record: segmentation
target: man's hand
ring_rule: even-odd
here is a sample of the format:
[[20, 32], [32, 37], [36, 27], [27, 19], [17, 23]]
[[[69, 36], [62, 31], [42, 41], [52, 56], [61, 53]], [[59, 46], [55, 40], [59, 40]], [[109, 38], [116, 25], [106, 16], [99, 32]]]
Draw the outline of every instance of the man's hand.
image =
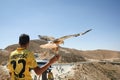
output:
[[41, 75], [44, 71], [48, 69], [49, 67], [50, 66], [55, 62], [59, 60], [60, 56], [61, 55], [56, 54], [54, 57], [49, 60], [50, 61], [43, 66], [41, 67], [36, 66], [38, 67], [34, 68], [34, 70], [37, 75]]

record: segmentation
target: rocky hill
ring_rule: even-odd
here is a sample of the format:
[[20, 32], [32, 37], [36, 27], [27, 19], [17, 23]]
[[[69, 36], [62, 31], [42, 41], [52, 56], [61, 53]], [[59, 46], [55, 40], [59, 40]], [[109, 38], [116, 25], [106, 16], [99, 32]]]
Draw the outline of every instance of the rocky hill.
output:
[[[114, 60], [118, 61], [116, 60], [120, 61], [119, 59], [120, 57], [120, 53], [119, 51], [105, 50], [89, 50], [85, 51], [74, 49], [60, 47], [59, 52], [59, 53], [61, 56], [60, 62], [68, 63], [69, 62], [77, 62], [91, 60]], [[42, 50], [39, 46], [42, 44], [48, 43], [47, 42], [39, 40], [32, 40], [31, 39], [30, 44], [29, 50], [34, 51], [32, 52], [37, 53], [37, 56], [40, 57], [40, 55], [41, 55], [46, 51], [50, 53], [50, 55], [52, 55], [52, 51], [43, 49]], [[18, 44], [14, 44], [12, 45], [11, 45], [7, 47], [3, 50], [0, 50], [1, 62], [3, 57], [1, 56], [4, 56], [5, 62], [8, 57], [10, 52], [14, 50], [18, 47]]]
[[[118, 62], [119, 64], [120, 60], [120, 51], [104, 50], [89, 50], [85, 51], [73, 49], [60, 47], [59, 52], [59, 53], [61, 56], [60, 62], [65, 63], [69, 63], [74, 62], [76, 66], [75, 66], [71, 72], [73, 73], [74, 71], [74, 75], [68, 75], [71, 73], [69, 72], [70, 73], [65, 73], [69, 76], [67, 78], [64, 73], [64, 80], [120, 80], [120, 65], [118, 64], [112, 64], [107, 62]], [[51, 56], [53, 55], [52, 52], [53, 51], [42, 49], [39, 47], [41, 44], [44, 44], [48, 42], [37, 40], [31, 40], [29, 50], [34, 51], [35, 55], [36, 58], [40, 57], [43, 53], [47, 51], [48, 52], [49, 52]], [[18, 47], [18, 44], [14, 44], [9, 46], [4, 49], [0, 49], [0, 64], [5, 65], [7, 63], [10, 52], [14, 50]], [[6, 80], [5, 79], [6, 73], [4, 77], [3, 72], [0, 73], [1, 74], [0, 79]], [[81, 62], [86, 62], [84, 63], [79, 63]], [[3, 67], [2, 65], [1, 67]], [[103, 63], [100, 63], [101, 62]]]
[[102, 63], [88, 63], [86, 64], [77, 64], [75, 68], [75, 72], [74, 70], [75, 74], [73, 78], [75, 79], [73, 80], [120, 80], [120, 66], [118, 65], [113, 65], [109, 63], [104, 64]]

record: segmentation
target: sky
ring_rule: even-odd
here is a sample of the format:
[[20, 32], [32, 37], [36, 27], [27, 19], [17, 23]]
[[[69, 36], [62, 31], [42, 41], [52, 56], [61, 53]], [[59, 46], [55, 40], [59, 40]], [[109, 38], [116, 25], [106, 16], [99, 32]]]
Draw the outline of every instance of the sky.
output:
[[60, 45], [63, 47], [72, 48], [82, 50], [89, 50], [104, 49], [111, 50], [120, 51], [120, 35], [119, 37], [120, 31], [120, 0], [0, 0], [0, 49], [3, 49], [10, 45], [18, 43], [18, 39], [20, 34], [25, 33], [30, 35], [31, 40], [38, 39], [38, 35], [43, 35], [52, 36], [56, 38], [58, 38], [65, 35], [74, 34], [83, 32], [89, 29], [93, 29], [92, 31], [84, 35], [78, 37], [72, 38], [65, 40], [64, 44]]

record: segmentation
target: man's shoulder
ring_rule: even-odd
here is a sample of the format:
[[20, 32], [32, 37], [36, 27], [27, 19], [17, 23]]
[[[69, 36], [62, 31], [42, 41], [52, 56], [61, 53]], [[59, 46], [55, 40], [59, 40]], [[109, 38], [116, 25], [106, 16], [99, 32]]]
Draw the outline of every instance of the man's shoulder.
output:
[[10, 54], [12, 55], [16, 53], [18, 51], [16, 50], [12, 51]]
[[32, 53], [33, 52], [27, 49], [26, 49], [22, 52], [28, 53]]

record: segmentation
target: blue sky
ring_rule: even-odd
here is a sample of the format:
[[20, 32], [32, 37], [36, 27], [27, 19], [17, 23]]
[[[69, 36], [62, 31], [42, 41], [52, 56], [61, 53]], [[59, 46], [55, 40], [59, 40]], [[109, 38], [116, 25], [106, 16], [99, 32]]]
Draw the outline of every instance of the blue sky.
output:
[[0, 48], [3, 49], [9, 45], [18, 43], [18, 38], [20, 34], [25, 33], [30, 35], [31, 39], [38, 39], [37, 35], [44, 35], [53, 36], [57, 38], [66, 35], [82, 32], [88, 29], [93, 29], [93, 30], [85, 35], [76, 38], [72, 38], [67, 40], [65, 40], [65, 44], [60, 46], [82, 50], [91, 50], [102, 49], [115, 50], [120, 51], [120, 35], [119, 37], [120, 31], [120, 0], [0, 0]]

